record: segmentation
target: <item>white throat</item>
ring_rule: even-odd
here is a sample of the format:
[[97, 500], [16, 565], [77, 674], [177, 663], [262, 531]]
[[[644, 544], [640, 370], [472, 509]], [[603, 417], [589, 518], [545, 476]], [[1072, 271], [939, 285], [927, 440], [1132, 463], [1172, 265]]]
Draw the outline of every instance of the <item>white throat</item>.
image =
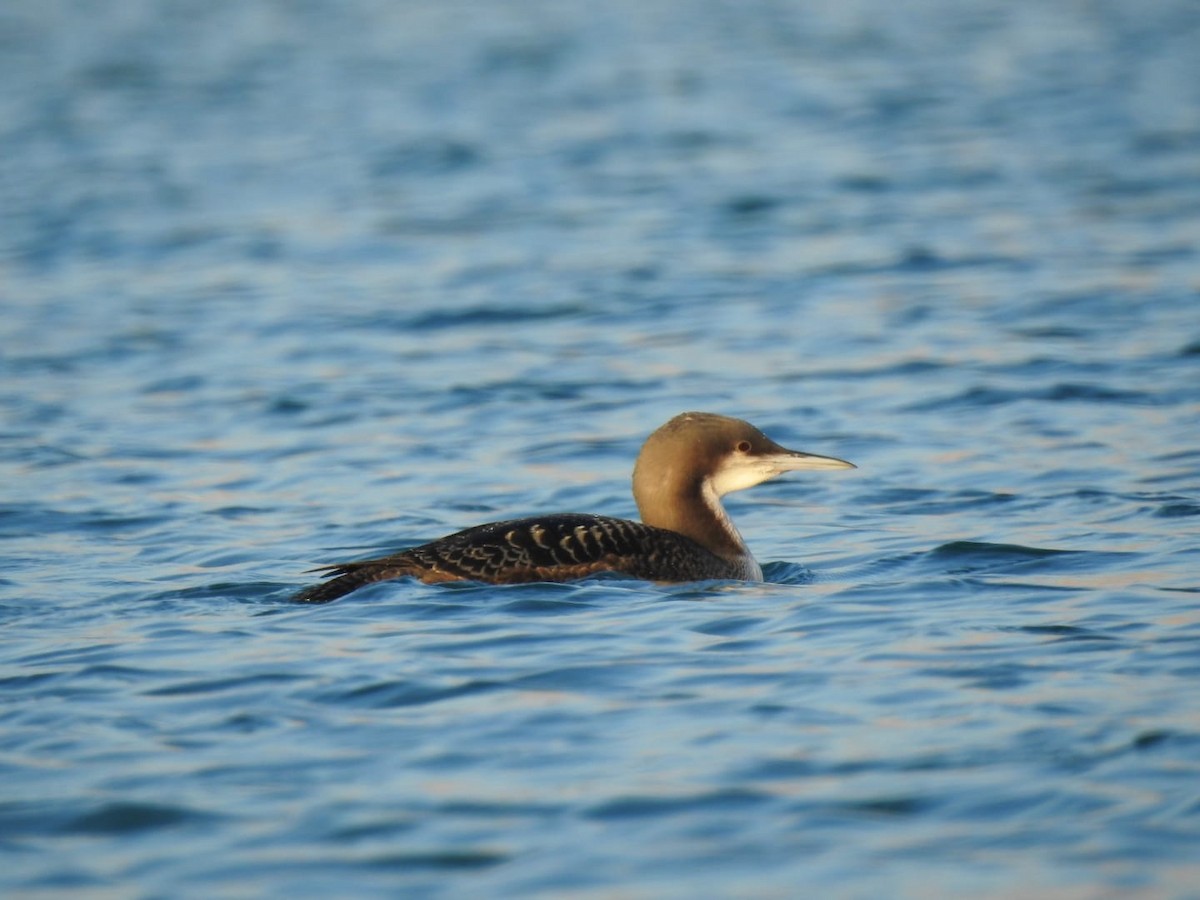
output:
[[779, 474], [779, 468], [768, 459], [763, 457], [729, 456], [707, 482], [718, 497], [754, 486]]
[[[704, 479], [701, 488], [701, 497], [704, 504], [739, 549], [739, 564], [742, 568], [741, 578], [748, 581], [763, 581], [762, 569], [752, 555], [719, 499], [722, 493], [729, 492], [720, 490], [717, 484], [717, 477]], [[741, 486], [748, 487], [758, 483], [763, 479], [759, 479]], [[742, 488], [731, 488], [727, 490], [737, 490]]]

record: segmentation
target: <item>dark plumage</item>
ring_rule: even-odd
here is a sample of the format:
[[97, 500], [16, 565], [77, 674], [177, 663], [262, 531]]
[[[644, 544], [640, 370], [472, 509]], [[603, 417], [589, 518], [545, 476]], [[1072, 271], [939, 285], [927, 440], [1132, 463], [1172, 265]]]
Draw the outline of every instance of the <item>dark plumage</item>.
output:
[[308, 587], [294, 597], [301, 602], [327, 602], [369, 583], [411, 576], [428, 583], [465, 580], [502, 584], [572, 580], [602, 571], [614, 571], [649, 580], [661, 580], [664, 572], [673, 572], [672, 580], [738, 579], [740, 567], [719, 557], [683, 535], [630, 520], [585, 514], [559, 514], [491, 523], [463, 530], [429, 543], [385, 557], [322, 567], [333, 579]]
[[411, 576], [427, 583], [468, 580], [500, 584], [542, 581], [569, 581], [607, 570], [654, 581], [761, 580], [761, 571], [719, 502], [720, 495], [748, 487], [788, 470], [854, 467], [843, 460], [785, 449], [744, 421], [706, 413], [685, 413], [676, 417], [652, 434], [643, 445], [634, 470], [633, 491], [644, 522], [584, 514], [557, 514], [480, 525], [389, 556], [322, 567], [331, 580], [302, 589], [294, 598], [302, 602], [328, 602], [372, 582]]

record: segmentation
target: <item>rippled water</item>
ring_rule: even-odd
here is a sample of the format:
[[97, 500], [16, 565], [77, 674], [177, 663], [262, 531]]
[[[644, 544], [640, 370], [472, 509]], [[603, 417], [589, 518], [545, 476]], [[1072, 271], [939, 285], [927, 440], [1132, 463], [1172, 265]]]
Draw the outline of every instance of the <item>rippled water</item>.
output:
[[[768, 3], [35, 3], [15, 0], [0, 10], [0, 614], [0, 892], [15, 896], [1200, 896], [1200, 256], [1200, 14], [1191, 3]], [[605, 578], [566, 586], [376, 585], [326, 607], [289, 604], [311, 565], [393, 549], [489, 519], [555, 510], [635, 515], [627, 477], [643, 437], [685, 408], [745, 416], [784, 444], [855, 460], [857, 472], [798, 474], [730, 498], [730, 510], [773, 583], [659, 586]]]

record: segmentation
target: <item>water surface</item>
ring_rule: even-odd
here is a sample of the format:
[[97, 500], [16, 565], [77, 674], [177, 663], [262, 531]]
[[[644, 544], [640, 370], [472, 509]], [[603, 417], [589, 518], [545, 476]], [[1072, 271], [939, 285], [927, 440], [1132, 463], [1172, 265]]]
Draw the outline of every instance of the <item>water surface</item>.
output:
[[[37, 3], [16, 1], [0, 12], [0, 666], [0, 889], [12, 896], [903, 896], [1196, 897], [1200, 874], [1200, 448], [1200, 118], [1200, 14], [1187, 2], [905, 4], [673, 3]], [[635, 515], [627, 478], [643, 437], [686, 408], [744, 416], [786, 445], [854, 460], [857, 472], [797, 474], [730, 498], [729, 508], [771, 583], [661, 586], [613, 579], [509, 587], [379, 584], [326, 607], [289, 604], [311, 565], [398, 548], [486, 520], [555, 510]]]

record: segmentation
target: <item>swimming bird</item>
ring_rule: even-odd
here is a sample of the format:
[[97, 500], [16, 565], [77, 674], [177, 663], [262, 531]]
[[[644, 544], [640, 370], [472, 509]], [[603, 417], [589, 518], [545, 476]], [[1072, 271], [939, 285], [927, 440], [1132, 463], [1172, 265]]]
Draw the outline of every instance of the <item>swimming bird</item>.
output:
[[302, 589], [293, 599], [302, 602], [328, 602], [373, 582], [409, 577], [425, 582], [474, 581], [497, 584], [570, 581], [601, 572], [616, 572], [651, 581], [678, 582], [715, 579], [762, 581], [762, 571], [720, 502], [722, 495], [756, 485], [788, 471], [854, 468], [853, 464], [837, 458], [790, 450], [780, 446], [747, 421], [709, 413], [689, 412], [676, 416], [651, 434], [641, 449], [633, 473], [633, 493], [642, 521], [584, 514], [556, 514], [482, 524], [388, 556], [320, 567], [330, 580]]

